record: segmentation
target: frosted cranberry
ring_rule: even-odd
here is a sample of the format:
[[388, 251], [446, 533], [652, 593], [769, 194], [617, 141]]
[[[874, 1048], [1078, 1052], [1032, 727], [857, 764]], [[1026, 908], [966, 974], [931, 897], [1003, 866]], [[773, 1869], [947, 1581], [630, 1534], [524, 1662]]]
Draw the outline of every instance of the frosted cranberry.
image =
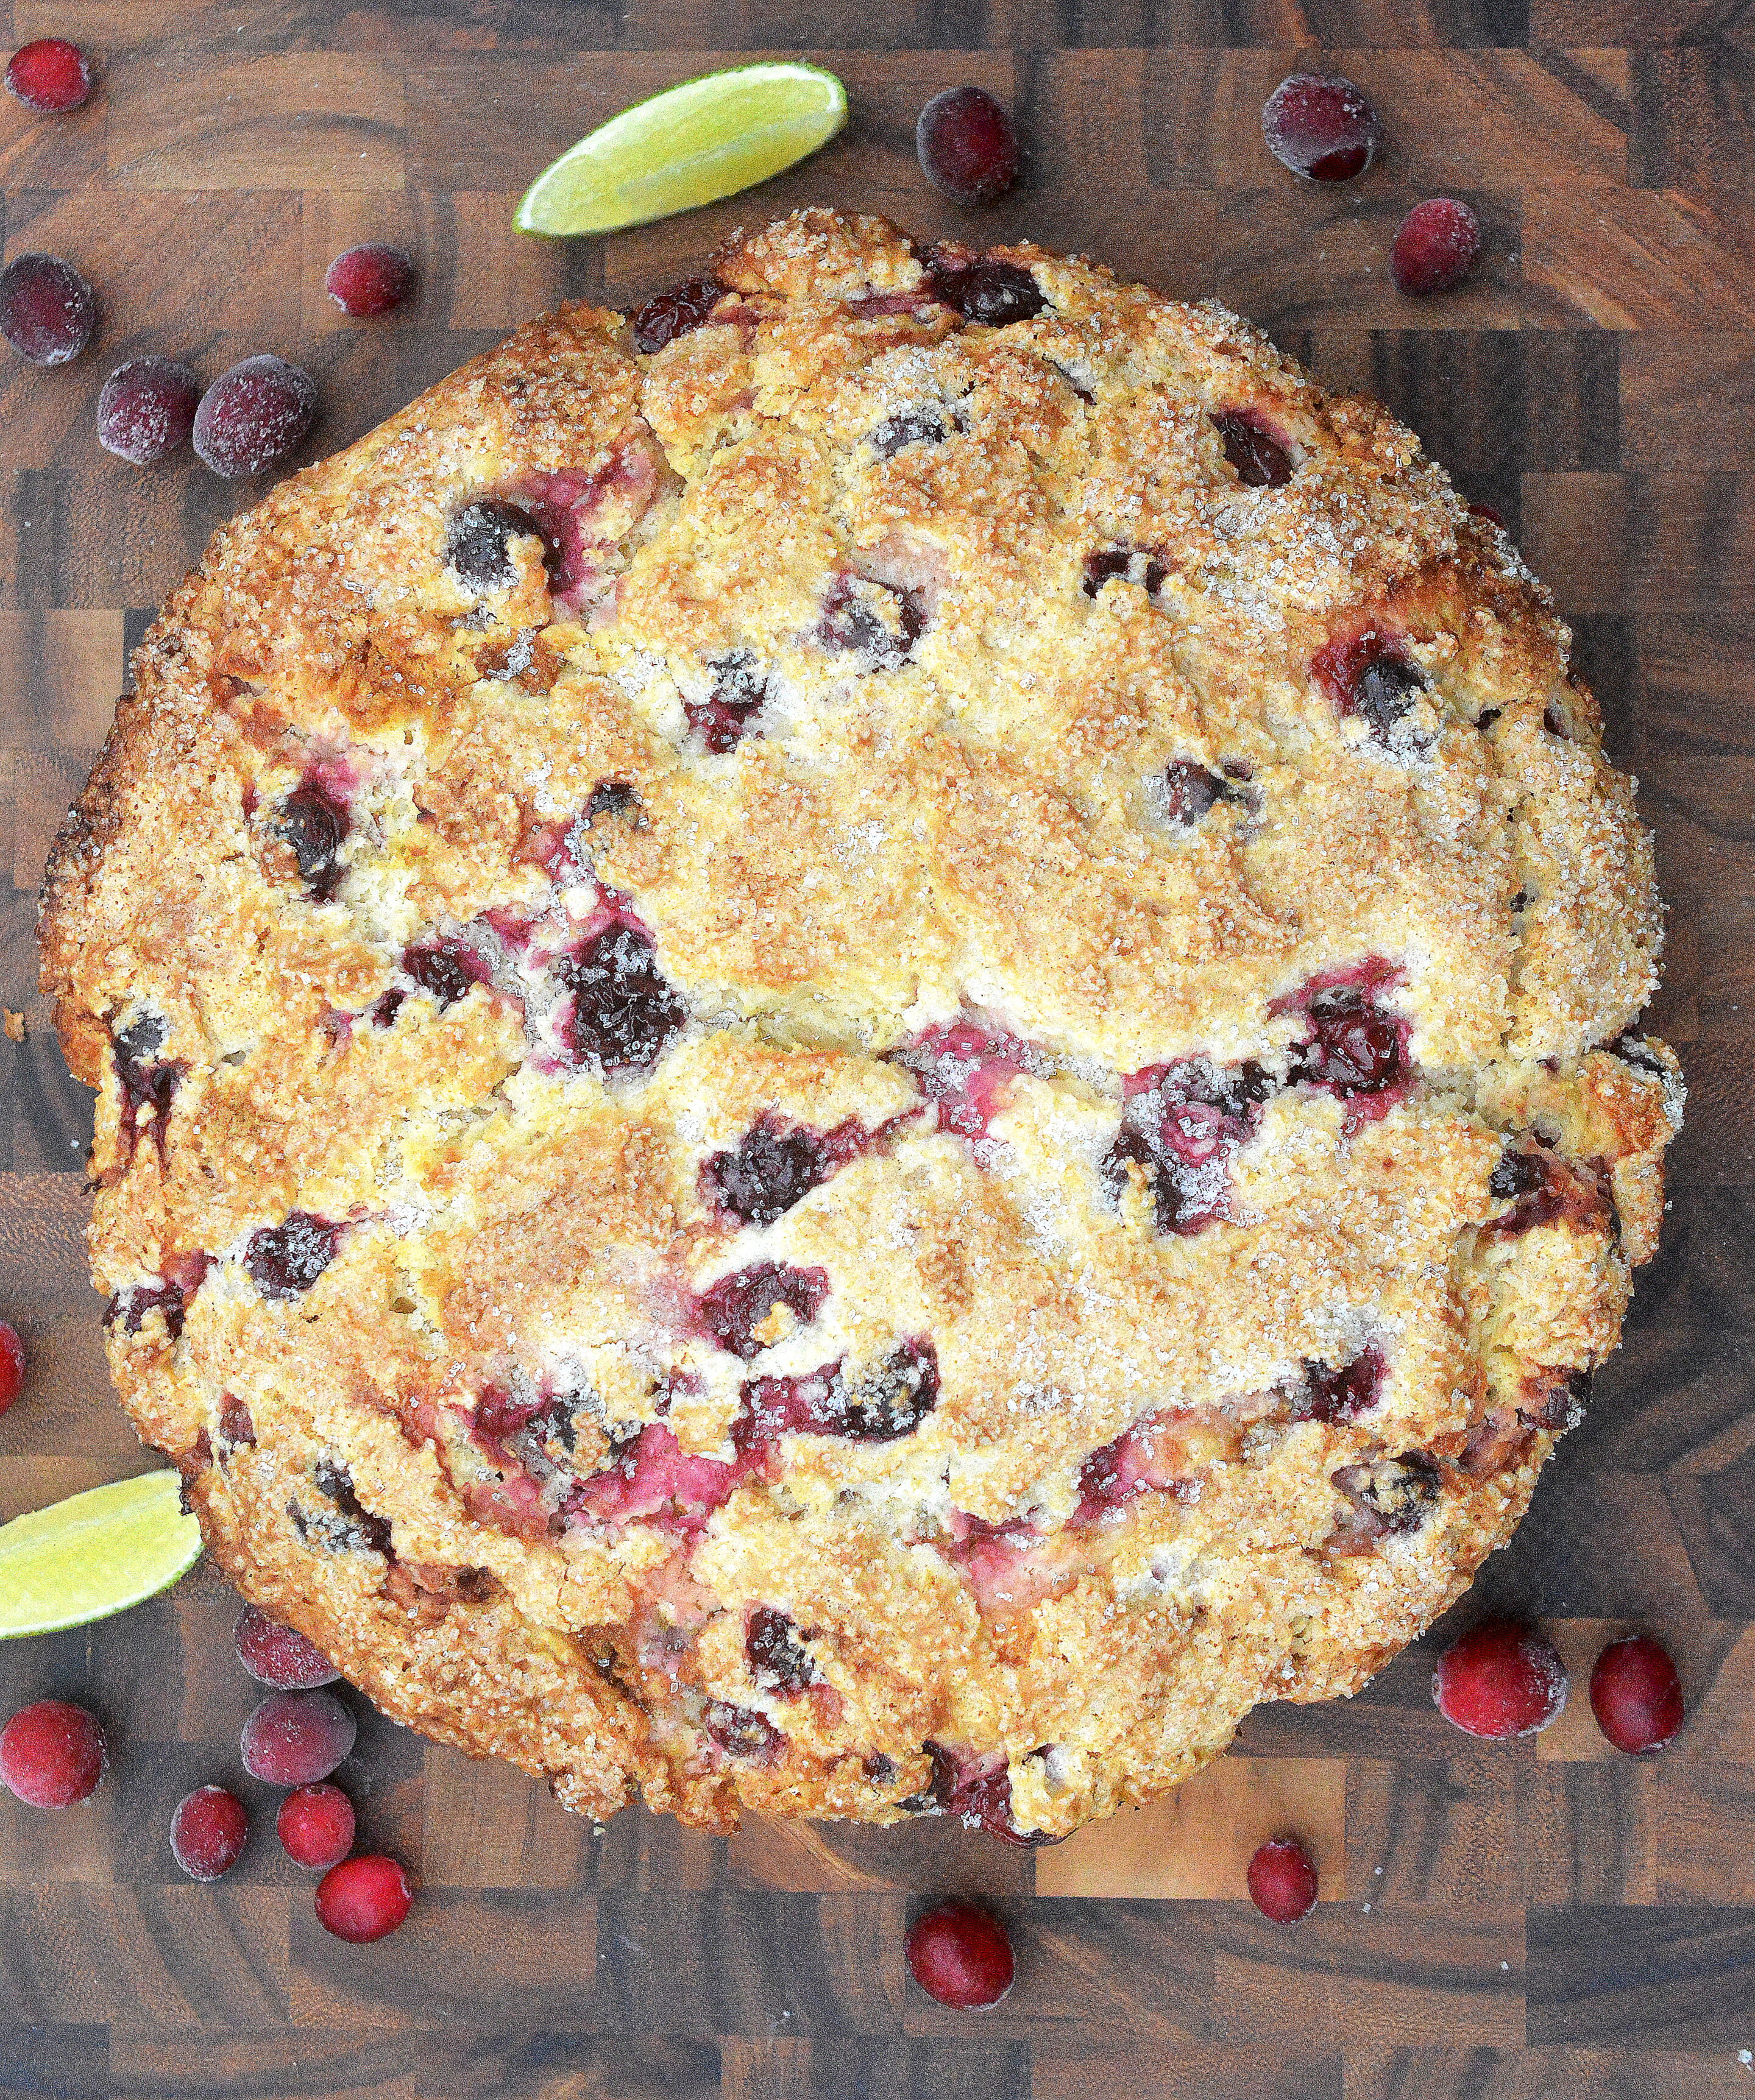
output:
[[[895, 668], [904, 661], [926, 625], [925, 614], [919, 594], [910, 589], [894, 589], [864, 579], [841, 575], [829, 586], [812, 638], [827, 652], [860, 655], [870, 668]], [[892, 600], [896, 629], [892, 629], [878, 609], [885, 598]]]
[[936, 408], [922, 407], [903, 409], [877, 425], [869, 434], [869, 442], [878, 458], [887, 460], [914, 443], [939, 443], [947, 435], [946, 421]]
[[904, 1947], [910, 1970], [919, 1987], [939, 2004], [957, 2010], [981, 2009], [997, 2003], [1011, 1987], [1015, 1972], [1014, 1952], [1004, 1926], [989, 1914], [968, 1904], [946, 1904], [922, 1915], [908, 1932]]
[[769, 1767], [783, 1758], [788, 1741], [785, 1735], [760, 1711], [717, 1700], [708, 1703], [705, 1713], [706, 1733], [728, 1756]]
[[444, 1009], [465, 998], [476, 984], [488, 982], [491, 975], [484, 959], [473, 948], [452, 937], [439, 936], [405, 948], [400, 960], [403, 970]]
[[245, 1269], [266, 1299], [288, 1301], [310, 1289], [335, 1256], [343, 1229], [307, 1212], [294, 1211], [281, 1226], [260, 1229], [247, 1242], [244, 1256]]
[[817, 1680], [819, 1674], [809, 1652], [798, 1638], [798, 1629], [790, 1617], [774, 1608], [762, 1605], [751, 1612], [746, 1637], [746, 1655], [755, 1683], [763, 1689], [795, 1696]]
[[5, 69], [5, 86], [15, 98], [38, 113], [63, 113], [80, 107], [90, 95], [93, 77], [88, 57], [78, 46], [62, 38], [36, 39], [15, 51]]
[[1318, 1878], [1315, 1867], [1302, 1846], [1289, 1839], [1276, 1838], [1263, 1843], [1252, 1856], [1246, 1874], [1249, 1894], [1257, 1908], [1271, 1920], [1284, 1924], [1293, 1924], [1309, 1916], [1318, 1898]]
[[325, 900], [333, 894], [341, 879], [339, 850], [351, 827], [349, 811], [318, 783], [309, 781], [285, 797], [274, 823], [274, 830], [294, 853], [301, 880], [312, 896]]
[[613, 921], [558, 965], [557, 973], [572, 994], [572, 1008], [564, 1029], [575, 1061], [597, 1064], [606, 1078], [649, 1073], [687, 1021], [687, 1008], [656, 967], [655, 943], [642, 929]]
[[3, 1414], [15, 1403], [21, 1392], [25, 1367], [25, 1355], [20, 1338], [10, 1323], [0, 1320], [0, 1414]]
[[130, 360], [113, 370], [99, 392], [96, 429], [102, 448], [137, 466], [153, 464], [182, 446], [190, 436], [201, 391], [197, 378], [186, 365], [157, 355]]
[[340, 1789], [329, 1783], [299, 1786], [284, 1798], [276, 1817], [276, 1833], [285, 1853], [297, 1865], [325, 1871], [344, 1860], [352, 1847], [356, 1830], [356, 1813], [351, 1800]]
[[1251, 1061], [1236, 1067], [1216, 1067], [1205, 1059], [1192, 1059], [1141, 1073], [1131, 1082], [1123, 1125], [1101, 1168], [1103, 1187], [1118, 1204], [1137, 1167], [1152, 1201], [1157, 1230], [1187, 1236], [1231, 1215], [1231, 1160], [1253, 1132], [1271, 1083], [1263, 1069]]
[[231, 367], [201, 397], [192, 426], [195, 452], [212, 471], [228, 479], [249, 476], [275, 465], [294, 452], [307, 437], [316, 418], [316, 392], [308, 373], [277, 356], [264, 354], [247, 359]]
[[1124, 546], [1092, 552], [1085, 558], [1082, 589], [1086, 597], [1095, 598], [1107, 581], [1117, 576], [1138, 583], [1149, 596], [1158, 592], [1169, 574], [1162, 561], [1140, 550]]
[[174, 1811], [170, 1833], [170, 1847], [180, 1868], [196, 1881], [210, 1882], [220, 1878], [237, 1864], [248, 1841], [248, 1820], [244, 1804], [230, 1791], [216, 1785], [206, 1785], [186, 1795]]
[[21, 1709], [0, 1730], [0, 1779], [18, 1799], [38, 1807], [61, 1808], [84, 1800], [98, 1787], [107, 1765], [107, 1748], [104, 1732], [95, 1718], [83, 1708], [64, 1700], [50, 1698]]
[[719, 1280], [700, 1297], [700, 1311], [708, 1331], [722, 1348], [749, 1361], [769, 1343], [757, 1335], [776, 1307], [785, 1306], [799, 1326], [811, 1325], [829, 1292], [828, 1274], [820, 1268], [802, 1268], [765, 1261]]
[[1273, 157], [1294, 174], [1318, 181], [1346, 181], [1362, 174], [1370, 165], [1381, 140], [1381, 127], [1373, 106], [1359, 87], [1342, 77], [1301, 73], [1287, 77], [1270, 95], [1261, 112], [1263, 137]]
[[325, 275], [325, 289], [329, 296], [351, 318], [378, 316], [400, 307], [412, 294], [417, 280], [414, 263], [405, 252], [386, 244], [369, 243], [351, 249], [335, 258]]
[[1285, 446], [1245, 411], [1227, 411], [1213, 417], [1227, 459], [1244, 484], [1248, 487], [1281, 486], [1289, 480], [1293, 468], [1291, 456]]
[[274, 1621], [253, 1604], [244, 1606], [234, 1626], [234, 1644], [246, 1673], [257, 1681], [281, 1690], [310, 1690], [334, 1682], [341, 1674], [316, 1646], [301, 1633]]
[[710, 1156], [702, 1169], [704, 1191], [710, 1201], [746, 1224], [769, 1225], [795, 1205], [833, 1171], [816, 1133], [807, 1128], [784, 1132], [775, 1117], [764, 1114], [734, 1149]]
[[1329, 1424], [1351, 1421], [1377, 1405], [1386, 1372], [1385, 1358], [1378, 1348], [1371, 1345], [1338, 1369], [1320, 1364], [1308, 1365], [1303, 1383], [1292, 1396], [1291, 1418], [1299, 1421], [1313, 1420]]
[[1291, 1079], [1329, 1087], [1343, 1094], [1380, 1092], [1402, 1080], [1406, 1072], [1404, 1024], [1373, 1004], [1359, 986], [1344, 986], [1323, 988], [1311, 997], [1306, 1011], [1312, 1035], [1294, 1048]]
[[997, 260], [980, 262], [967, 267], [935, 270], [935, 282], [939, 298], [968, 320], [998, 329], [1034, 317], [1048, 303], [1031, 271], [1017, 265]]
[[704, 324], [727, 289], [711, 278], [695, 276], [645, 302], [632, 317], [634, 347], [643, 355], [653, 355], [681, 335]]
[[466, 589], [480, 593], [510, 589], [517, 581], [517, 571], [510, 551], [511, 540], [520, 536], [545, 540], [541, 527], [530, 513], [516, 505], [498, 498], [485, 498], [466, 505], [449, 520], [444, 546], [444, 564]]
[[355, 1718], [347, 1707], [328, 1690], [277, 1692], [259, 1703], [245, 1723], [240, 1740], [244, 1768], [253, 1777], [278, 1785], [297, 1786], [326, 1779], [352, 1749], [357, 1731]]
[[1195, 825], [1218, 803], [1232, 799], [1234, 791], [1222, 775], [1213, 773], [1191, 760], [1172, 761], [1165, 770], [1165, 813], [1169, 820], [1187, 827]]
[[966, 206], [992, 203], [1011, 187], [1019, 170], [1016, 131], [1008, 112], [994, 97], [978, 87], [966, 86], [944, 90], [931, 99], [920, 112], [916, 128], [917, 153], [923, 174], [934, 189], [955, 203]]
[[320, 1923], [334, 1935], [352, 1943], [367, 1943], [392, 1934], [404, 1922], [413, 1902], [413, 1889], [405, 1869], [397, 1861], [385, 1855], [365, 1855], [346, 1860], [329, 1870], [316, 1889], [314, 1903]]
[[1393, 243], [1390, 267], [1397, 289], [1404, 294], [1421, 296], [1452, 289], [1466, 276], [1478, 258], [1482, 236], [1477, 215], [1467, 205], [1452, 198], [1436, 198], [1416, 205], [1401, 221]]
[[903, 1341], [864, 1383], [853, 1389], [846, 1405], [843, 1434], [860, 1440], [890, 1441], [910, 1435], [935, 1407], [940, 1388], [936, 1354], [931, 1341], [923, 1339]]
[[704, 700], [684, 700], [684, 712], [691, 727], [710, 752], [722, 755], [732, 750], [753, 726], [753, 720], [767, 698], [767, 682], [751, 651], [738, 650], [711, 665], [714, 680], [710, 693]]
[[61, 258], [40, 252], [20, 254], [0, 272], [0, 330], [21, 357], [40, 366], [54, 367], [72, 360], [85, 348], [94, 327], [97, 305], [92, 287], [77, 270]]
[[1433, 1679], [1434, 1701], [1445, 1718], [1470, 1734], [1483, 1738], [1509, 1738], [1537, 1733], [1556, 1718], [1564, 1705], [1568, 1683], [1559, 1654], [1545, 1639], [1526, 1627], [1510, 1621], [1492, 1621], [1478, 1626], [1462, 1636], [1439, 1659]]
[[1633, 1755], [1652, 1753], [1668, 1746], [1680, 1730], [1684, 1718], [1683, 1694], [1675, 1665], [1665, 1650], [1650, 1638], [1635, 1636], [1612, 1642], [1600, 1652], [1589, 1684], [1591, 1707], [1602, 1734], [1616, 1749]]

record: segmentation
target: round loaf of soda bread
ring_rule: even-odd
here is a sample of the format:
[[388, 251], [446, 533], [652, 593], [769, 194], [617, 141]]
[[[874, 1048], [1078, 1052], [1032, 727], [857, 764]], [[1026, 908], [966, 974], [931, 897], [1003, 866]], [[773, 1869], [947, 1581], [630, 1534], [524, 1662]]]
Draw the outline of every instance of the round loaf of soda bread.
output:
[[598, 1817], [639, 1794], [689, 1821], [948, 1814], [1034, 1840], [1159, 1794], [1221, 1751], [1256, 1701], [1351, 1693], [1445, 1608], [1513, 1527], [1620, 1329], [1633, 1268], [1652, 1252], [1681, 1092], [1673, 1056], [1629, 1030], [1655, 987], [1660, 925], [1649, 845], [1549, 600], [1506, 537], [1377, 406], [1329, 397], [1249, 324], [1030, 247], [925, 252], [885, 221], [809, 211], [736, 240], [634, 317], [576, 304], [537, 320], [225, 527], [148, 634], [108, 747], [53, 854], [41, 934], [69, 1061], [99, 1093], [91, 1255], [123, 1404], [182, 1470], [212, 1554], [250, 1599], [312, 1637], [383, 1710], [438, 1740], [515, 1760]]

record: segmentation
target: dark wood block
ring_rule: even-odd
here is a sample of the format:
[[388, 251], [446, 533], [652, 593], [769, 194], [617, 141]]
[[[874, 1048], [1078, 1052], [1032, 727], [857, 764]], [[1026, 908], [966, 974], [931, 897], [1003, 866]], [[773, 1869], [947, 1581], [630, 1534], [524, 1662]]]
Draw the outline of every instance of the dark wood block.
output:
[[1459, 2046], [1448, 2050], [1406, 2047], [1381, 2052], [1348, 2051], [1346, 2100], [1555, 2100], [1563, 2094], [1565, 2100], [1744, 2100], [1749, 2071], [1732, 2054], [1688, 2054], [1611, 2048], [1535, 2049], [1517, 2051]]
[[1642, 333], [1628, 337], [1621, 360], [1621, 411], [1625, 430], [1625, 465], [1661, 472], [1718, 472], [1755, 465], [1755, 333], [1720, 327], [1716, 315], [1706, 315], [1708, 324], [1682, 332]]
[[407, 2038], [417, 2100], [714, 2100], [720, 2093], [720, 2050], [715, 2045], [657, 2035], [633, 2039], [533, 2029], [517, 2021], [515, 1983], [508, 1989], [506, 2010], [497, 2024], [422, 2031]]
[[1117, 2043], [1096, 2036], [1041, 2038], [1032, 2045], [1032, 2100], [1110, 2100], [1123, 2093], [1130, 2100], [1343, 2100], [1342, 2064], [1338, 2053], [1306, 2049], [1290, 2051], [1272, 2044], [1190, 2045], [1144, 2035]]
[[1529, 2039], [1532, 2043], [1730, 2052], [1747, 2045], [1749, 2008], [1755, 1994], [1755, 1910], [1680, 1904], [1655, 1907], [1533, 1907], [1529, 1912], [1526, 1980]]
[[0, 2028], [0, 2095], [6, 2100], [22, 2100], [22, 2096], [56, 2095], [58, 2100], [106, 2100], [112, 2089], [108, 2028], [98, 2025]]
[[109, 2091], [116, 2100], [238, 2100], [238, 2095], [261, 2096], [263, 2100], [426, 2100], [425, 2078], [438, 2045], [431, 2034], [358, 2032], [309, 2027], [275, 2028], [228, 2035], [128, 2026], [112, 2032]]
[[1032, 2088], [1030, 2049], [1022, 2042], [887, 2040], [727, 2037], [722, 2048], [723, 2100], [842, 2100], [856, 2093], [861, 2100], [1030, 2100], [1041, 2095], [1040, 2082]]

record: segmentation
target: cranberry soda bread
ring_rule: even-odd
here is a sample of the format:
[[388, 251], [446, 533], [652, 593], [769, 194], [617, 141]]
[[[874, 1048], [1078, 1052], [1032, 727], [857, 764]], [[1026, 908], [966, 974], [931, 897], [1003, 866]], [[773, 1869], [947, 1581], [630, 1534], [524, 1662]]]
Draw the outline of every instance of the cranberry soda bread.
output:
[[1168, 1788], [1222, 1750], [1255, 1701], [1350, 1693], [1446, 1606], [1518, 1520], [1653, 1249], [1681, 1087], [1672, 1054], [1627, 1032], [1654, 987], [1660, 930], [1649, 846], [1547, 599], [1509, 542], [1378, 407], [1328, 398], [1250, 327], [1028, 247], [926, 255], [884, 221], [809, 212], [738, 240], [634, 320], [578, 305], [538, 320], [224, 529], [146, 638], [109, 743], [52, 857], [42, 967], [73, 1069], [99, 1091], [92, 1253], [119, 1390], [143, 1434], [180, 1466], [214, 1555], [251, 1599], [312, 1636], [382, 1709], [437, 1739], [514, 1759], [600, 1817], [633, 1796], [722, 1829], [740, 1811], [887, 1820], [948, 1811], [1011, 1837], [1052, 1836]]

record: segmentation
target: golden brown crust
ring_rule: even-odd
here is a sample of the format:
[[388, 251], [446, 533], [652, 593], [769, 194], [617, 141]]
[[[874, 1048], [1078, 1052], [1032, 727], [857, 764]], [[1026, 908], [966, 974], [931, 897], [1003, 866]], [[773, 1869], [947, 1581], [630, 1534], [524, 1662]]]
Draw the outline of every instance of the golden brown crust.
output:
[[108, 745], [50, 859], [42, 965], [72, 1067], [99, 1090], [92, 1254], [124, 1404], [184, 1470], [211, 1549], [250, 1596], [315, 1638], [385, 1710], [436, 1736], [543, 1771], [568, 1803], [604, 1815], [635, 1791], [687, 1818], [948, 1812], [1047, 1836], [1162, 1790], [1218, 1751], [1257, 1700], [1350, 1692], [1443, 1608], [1518, 1521], [1655, 1245], [1681, 1084], [1668, 1050], [1625, 1035], [1654, 986], [1660, 925], [1648, 845], [1541, 588], [1381, 408], [1328, 398], [1252, 329], [1028, 247], [925, 256], [886, 222], [809, 212], [727, 245], [710, 318], [648, 356], [622, 318], [575, 305], [536, 322], [224, 529], [149, 633]]

